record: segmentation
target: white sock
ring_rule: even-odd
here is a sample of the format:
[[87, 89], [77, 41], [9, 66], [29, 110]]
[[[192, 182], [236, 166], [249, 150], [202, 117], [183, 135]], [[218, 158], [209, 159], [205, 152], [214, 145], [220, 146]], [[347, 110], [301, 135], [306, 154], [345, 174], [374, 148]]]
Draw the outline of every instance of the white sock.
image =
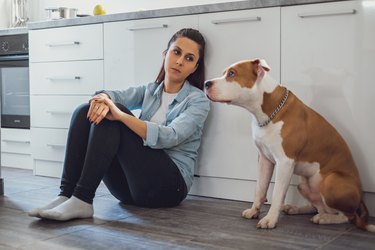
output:
[[45, 210], [40, 211], [40, 216], [43, 218], [55, 220], [64, 221], [79, 218], [90, 218], [92, 217], [94, 212], [93, 209], [93, 205], [83, 201], [79, 199], [74, 196], [73, 195], [70, 199], [63, 203], [51, 209]]
[[55, 207], [61, 204], [69, 199], [68, 197], [64, 196], [57, 196], [56, 198], [46, 205], [42, 207], [36, 208], [33, 209], [28, 212], [28, 215], [32, 217], [41, 217], [40, 215], [40, 211], [50, 209]]

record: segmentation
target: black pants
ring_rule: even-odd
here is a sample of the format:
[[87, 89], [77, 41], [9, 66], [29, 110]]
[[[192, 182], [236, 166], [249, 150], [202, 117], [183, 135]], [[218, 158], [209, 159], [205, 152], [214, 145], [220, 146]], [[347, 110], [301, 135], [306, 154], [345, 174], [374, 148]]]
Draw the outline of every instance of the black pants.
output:
[[[92, 203], [97, 188], [102, 180], [115, 197], [126, 204], [132, 204], [147, 207], [168, 207], [177, 205], [187, 196], [187, 189], [185, 181], [176, 165], [164, 151], [144, 146], [142, 138], [137, 135], [121, 122], [104, 119], [97, 125], [91, 123], [87, 118], [89, 104], [83, 104], [74, 111], [69, 129], [65, 159], [60, 189], [62, 195], [69, 197], [73, 195], [86, 202]], [[121, 110], [130, 114], [129, 110], [122, 106], [118, 105]]]

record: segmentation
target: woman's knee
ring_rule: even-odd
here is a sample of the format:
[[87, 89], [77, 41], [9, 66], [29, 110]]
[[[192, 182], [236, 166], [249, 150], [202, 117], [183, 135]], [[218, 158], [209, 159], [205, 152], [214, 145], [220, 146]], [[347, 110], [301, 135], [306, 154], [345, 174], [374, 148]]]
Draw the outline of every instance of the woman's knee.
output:
[[87, 113], [89, 109], [90, 106], [89, 103], [84, 103], [80, 105], [73, 111], [72, 118], [81, 117], [87, 118]]

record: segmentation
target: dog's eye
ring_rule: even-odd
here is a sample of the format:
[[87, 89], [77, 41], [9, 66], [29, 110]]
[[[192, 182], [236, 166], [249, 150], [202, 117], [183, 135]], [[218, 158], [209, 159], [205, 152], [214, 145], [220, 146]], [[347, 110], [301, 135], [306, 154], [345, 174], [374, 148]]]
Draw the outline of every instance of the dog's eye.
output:
[[233, 70], [230, 70], [229, 72], [228, 70], [227, 77], [234, 77], [235, 76], [235, 72]]

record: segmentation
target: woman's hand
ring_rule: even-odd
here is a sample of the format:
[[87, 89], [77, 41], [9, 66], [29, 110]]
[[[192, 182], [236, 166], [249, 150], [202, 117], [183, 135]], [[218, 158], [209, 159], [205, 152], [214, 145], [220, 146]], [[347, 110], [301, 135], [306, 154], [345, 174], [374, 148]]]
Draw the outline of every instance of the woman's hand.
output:
[[90, 105], [89, 110], [87, 114], [87, 118], [92, 122], [98, 125], [107, 114], [109, 110], [109, 108], [107, 104], [106, 104], [102, 101], [104, 98], [108, 98], [109, 99], [107, 95], [103, 93], [102, 93], [95, 96], [89, 101]]
[[104, 93], [100, 93], [92, 98], [90, 101], [90, 107], [87, 116], [90, 121], [96, 124], [98, 124], [105, 118], [109, 119], [110, 120], [120, 120], [121, 116], [124, 114], [113, 102], [109, 97], [108, 95]]
[[98, 124], [105, 118], [122, 122], [123, 123], [134, 132], [142, 138], [146, 140], [147, 132], [147, 126], [145, 122], [139, 119], [120, 110], [113, 102], [106, 93], [100, 93], [92, 98], [90, 101], [90, 107], [87, 116], [90, 121], [96, 124]]

